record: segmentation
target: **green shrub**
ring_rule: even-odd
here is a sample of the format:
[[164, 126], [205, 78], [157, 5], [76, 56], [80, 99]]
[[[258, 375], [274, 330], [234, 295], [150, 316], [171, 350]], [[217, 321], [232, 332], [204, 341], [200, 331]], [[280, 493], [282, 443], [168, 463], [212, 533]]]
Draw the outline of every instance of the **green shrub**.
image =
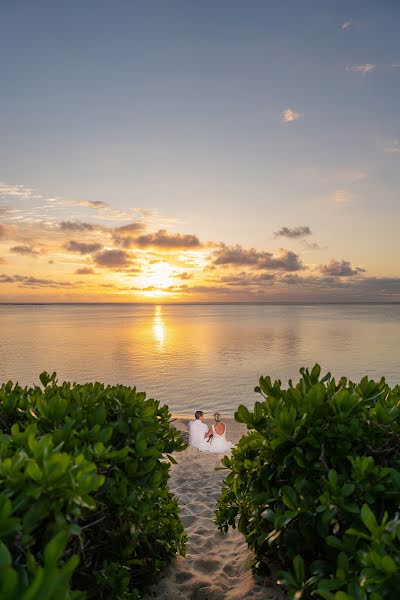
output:
[[43, 387], [23, 388], [10, 382], [0, 387], [0, 599], [5, 600], [58, 600], [73, 598], [136, 598], [144, 587], [155, 580], [166, 563], [178, 553], [184, 554], [185, 537], [177, 503], [167, 487], [171, 457], [169, 453], [182, 450], [185, 446], [179, 433], [171, 424], [168, 408], [125, 385], [108, 386], [98, 383], [81, 385], [68, 383], [57, 385], [56, 374], [43, 373], [40, 377]]
[[287, 389], [283, 389], [280, 381], [271, 382], [270, 377], [262, 377], [255, 391], [263, 395], [264, 400], [256, 403], [252, 411], [240, 405], [235, 415], [237, 421], [246, 424], [250, 432], [241, 439], [231, 458], [225, 457], [223, 463], [230, 470], [217, 506], [216, 521], [221, 531], [237, 525], [255, 554], [254, 568], [260, 572], [268, 571], [268, 561], [272, 554], [288, 569], [280, 574], [280, 582], [289, 589], [289, 598], [323, 597], [327, 600], [394, 600], [400, 591], [400, 440], [400, 387], [390, 389], [383, 378], [378, 383], [364, 378], [357, 385], [344, 378], [337, 382], [328, 374], [320, 380], [320, 366], [316, 364], [312, 370], [300, 369], [301, 379], [295, 386], [290, 380]]

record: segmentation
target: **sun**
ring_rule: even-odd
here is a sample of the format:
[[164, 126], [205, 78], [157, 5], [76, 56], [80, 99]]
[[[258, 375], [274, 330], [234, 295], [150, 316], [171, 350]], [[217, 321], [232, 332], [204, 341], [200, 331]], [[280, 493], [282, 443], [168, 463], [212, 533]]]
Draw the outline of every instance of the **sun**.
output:
[[169, 263], [165, 262], [161, 262], [150, 265], [149, 273], [146, 277], [146, 282], [148, 286], [153, 286], [162, 289], [168, 287], [172, 284], [171, 277], [172, 267]]
[[139, 279], [139, 283], [143, 286], [142, 294], [146, 296], [155, 297], [162, 297], [170, 294], [170, 290], [168, 289], [173, 283], [171, 278], [171, 274], [174, 268], [167, 262], [162, 261], [148, 265], [146, 270]]

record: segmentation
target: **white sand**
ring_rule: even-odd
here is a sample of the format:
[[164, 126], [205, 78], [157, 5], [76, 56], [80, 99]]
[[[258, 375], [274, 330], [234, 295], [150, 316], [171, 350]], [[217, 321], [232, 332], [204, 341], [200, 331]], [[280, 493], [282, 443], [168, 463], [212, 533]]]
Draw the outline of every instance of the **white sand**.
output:
[[[177, 497], [181, 510], [181, 515], [188, 537], [186, 558], [178, 557], [167, 569], [159, 584], [153, 587], [146, 597], [167, 600], [185, 599], [190, 600], [283, 600], [286, 596], [279, 588], [270, 581], [256, 582], [247, 563], [251, 560], [251, 553], [248, 549], [243, 537], [237, 530], [230, 530], [227, 535], [220, 533], [213, 520], [216, 501], [220, 494], [223, 480], [227, 474], [226, 470], [216, 470], [223, 455], [203, 453], [193, 448], [189, 448], [183, 452], [173, 454], [178, 464], [171, 467], [170, 489]], [[228, 440], [236, 443], [246, 431], [245, 426], [235, 423], [233, 419], [225, 419]], [[174, 423], [179, 430], [187, 431], [188, 418], [180, 417]], [[212, 418], [205, 418], [206, 424], [212, 424]]]

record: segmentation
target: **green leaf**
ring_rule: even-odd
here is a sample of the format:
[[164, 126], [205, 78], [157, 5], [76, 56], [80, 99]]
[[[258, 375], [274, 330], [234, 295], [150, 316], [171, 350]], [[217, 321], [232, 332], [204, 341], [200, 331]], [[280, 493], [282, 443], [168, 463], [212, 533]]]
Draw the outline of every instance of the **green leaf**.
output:
[[321, 597], [325, 600], [335, 600], [335, 596], [329, 591], [319, 588], [313, 592], [317, 595]]
[[371, 538], [371, 537], [363, 532], [360, 532], [360, 531], [353, 528], [350, 528], [346, 530], [345, 534], [356, 536], [366, 540], [370, 540]]
[[68, 531], [70, 535], [77, 535], [77, 536], [81, 535], [82, 531], [82, 528], [76, 524], [71, 524], [69, 527]]
[[68, 531], [61, 531], [54, 536], [46, 546], [44, 552], [44, 559], [45, 565], [51, 566], [55, 566], [58, 561], [62, 555], [65, 549], [68, 537]]
[[320, 365], [316, 363], [312, 369], [311, 374], [311, 379], [313, 383], [315, 383], [317, 382], [320, 375], [321, 369]]
[[354, 492], [355, 488], [355, 485], [352, 483], [348, 483], [342, 486], [342, 495], [346, 497], [350, 495]]
[[46, 387], [50, 380], [50, 375], [46, 372], [42, 372], [39, 376], [39, 378], [43, 386]]
[[288, 486], [284, 486], [282, 492], [283, 490], [283, 493], [282, 500], [285, 505], [292, 510], [297, 510], [298, 506], [297, 496], [295, 491], [292, 487]]
[[42, 471], [36, 462], [29, 462], [26, 468], [26, 472], [29, 477], [35, 481], [40, 482], [43, 477]]
[[336, 487], [337, 485], [337, 473], [335, 470], [331, 469], [328, 474], [328, 479], [330, 483], [333, 487]]
[[387, 555], [383, 557], [382, 562], [382, 566], [386, 574], [393, 575], [398, 571], [398, 568], [396, 564], [392, 558], [388, 555]]
[[235, 414], [235, 420], [239, 422], [244, 423], [248, 425], [252, 425], [252, 418], [250, 413], [248, 409], [243, 405], [239, 405], [239, 406]]
[[375, 516], [367, 504], [364, 504], [361, 509], [361, 518], [364, 524], [371, 533], [374, 534], [378, 531], [379, 527]]
[[0, 598], [7, 600], [20, 600], [17, 594], [18, 577], [17, 573], [12, 567], [6, 567], [2, 569], [0, 581]]
[[298, 555], [294, 558], [293, 562], [293, 566], [296, 579], [296, 582], [300, 585], [303, 583], [304, 579], [304, 562], [303, 558], [299, 555]]
[[335, 595], [335, 600], [355, 600], [353, 597], [342, 591], [337, 591]]
[[325, 540], [328, 545], [328, 546], [341, 550], [343, 549], [343, 543], [340, 539], [335, 536], [331, 535], [330, 535], [326, 537]]
[[10, 553], [7, 548], [3, 542], [0, 542], [0, 569], [7, 567], [11, 565], [11, 557]]

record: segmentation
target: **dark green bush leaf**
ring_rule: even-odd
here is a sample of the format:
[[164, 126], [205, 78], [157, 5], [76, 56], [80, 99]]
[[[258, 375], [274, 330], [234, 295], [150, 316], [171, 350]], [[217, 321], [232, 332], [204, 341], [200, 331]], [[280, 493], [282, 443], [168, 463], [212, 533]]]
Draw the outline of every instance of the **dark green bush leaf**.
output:
[[254, 569], [267, 563], [272, 554], [286, 570], [280, 574], [281, 583], [289, 590], [289, 598], [307, 600], [317, 596], [330, 600], [395, 600], [400, 588], [400, 519], [398, 513], [400, 502], [400, 387], [390, 388], [382, 377], [377, 383], [365, 377], [357, 385], [343, 376], [337, 383], [328, 372], [322, 379], [319, 364], [310, 369], [300, 368], [301, 379], [296, 383], [291, 380], [286, 390], [278, 379], [273, 384], [270, 376], [261, 377], [256, 391], [264, 397], [264, 402], [256, 402], [252, 411], [240, 405], [236, 413], [236, 420], [247, 424], [249, 431], [241, 440], [224, 466], [229, 470], [216, 510], [216, 521], [220, 529], [226, 531], [237, 524], [254, 554]]

